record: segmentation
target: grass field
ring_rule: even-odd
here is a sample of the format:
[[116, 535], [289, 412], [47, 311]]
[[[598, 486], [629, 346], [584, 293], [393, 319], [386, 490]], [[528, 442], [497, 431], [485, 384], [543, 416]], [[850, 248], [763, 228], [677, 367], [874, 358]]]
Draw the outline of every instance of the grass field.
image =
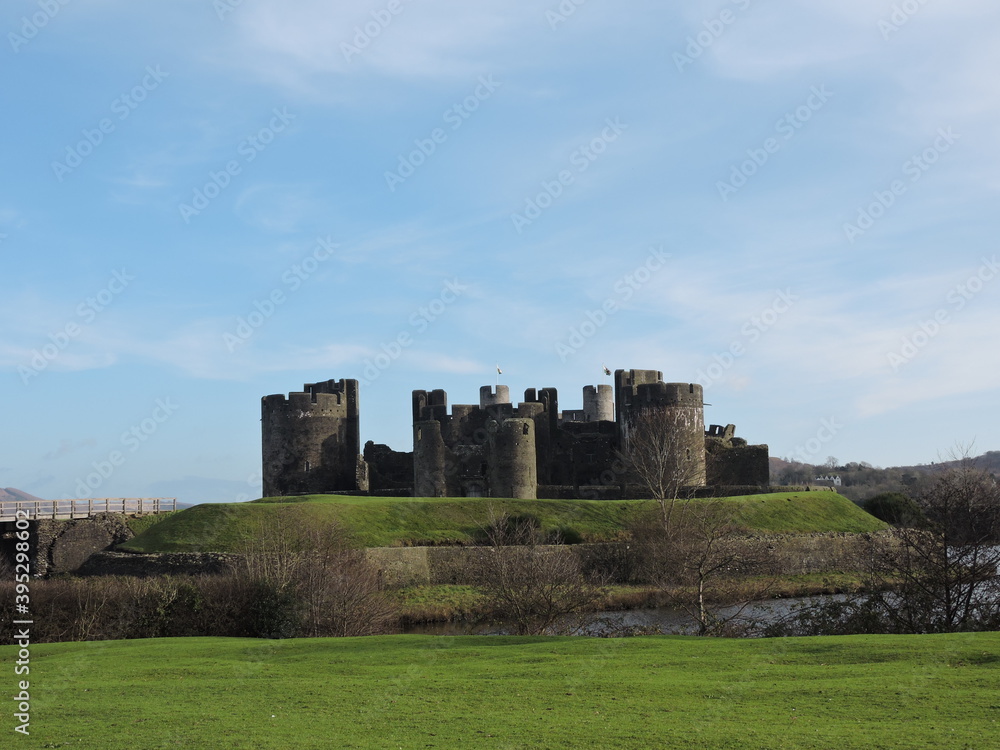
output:
[[[5, 712], [5, 747], [122, 750], [162, 748], [554, 748], [840, 749], [937, 748], [992, 748], [1000, 746], [1000, 633], [744, 640], [655, 637], [624, 639], [399, 636], [275, 641], [201, 638], [36, 645], [31, 652], [31, 737], [13, 734], [12, 705]], [[0, 654], [8, 665], [14, 661], [15, 647], [1, 647]]]
[[[318, 495], [293, 498], [269, 498], [247, 503], [199, 505], [170, 515], [145, 529], [121, 548], [141, 552], [232, 551], [243, 535], [242, 527], [249, 522], [266, 522], [282, 509], [294, 506], [309, 517], [339, 519], [360, 545], [372, 547], [435, 544], [468, 544], [473, 542], [492, 511], [535, 516], [544, 531], [560, 531], [564, 536], [586, 541], [608, 541], [621, 539], [630, 520], [653, 504], [649, 501], [515, 500], [475, 498], [381, 498]], [[749, 530], [782, 533], [841, 532], [867, 532], [882, 529], [885, 525], [842, 496], [829, 492], [780, 493], [730, 498], [725, 501], [736, 506], [738, 522]]]

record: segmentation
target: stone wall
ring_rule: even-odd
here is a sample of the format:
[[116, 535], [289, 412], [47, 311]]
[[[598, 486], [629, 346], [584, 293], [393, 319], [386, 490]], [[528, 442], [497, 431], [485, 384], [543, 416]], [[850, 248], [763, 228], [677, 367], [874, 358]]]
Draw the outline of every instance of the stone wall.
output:
[[386, 490], [391, 491], [407, 490], [411, 496], [414, 482], [414, 461], [412, 452], [400, 452], [392, 450], [389, 446], [369, 441], [365, 443], [363, 456], [368, 466], [370, 495], [384, 496]]
[[86, 519], [64, 520], [43, 519], [36, 522], [35, 573], [41, 576], [76, 572], [94, 553], [108, 549], [133, 537], [123, 514], [102, 513]]
[[148, 577], [164, 575], [216, 575], [230, 572], [235, 568], [236, 555], [221, 553], [167, 553], [145, 554], [104, 551], [93, 554], [76, 572], [82, 576], [111, 575], [142, 577]]
[[707, 437], [705, 443], [707, 458], [707, 483], [711, 486], [746, 484], [767, 487], [769, 483], [769, 450], [767, 445], [748, 445], [740, 438], [726, 439]]
[[773, 555], [771, 574], [792, 575], [833, 572], [848, 572], [862, 569], [869, 556], [872, 542], [884, 534], [821, 533], [805, 535], [767, 535], [750, 538], [764, 541]]
[[[771, 552], [771, 574], [790, 575], [855, 571], [863, 568], [871, 542], [877, 535], [867, 534], [824, 533], [801, 535], [756, 535], [745, 538], [754, 548], [765, 547]], [[387, 547], [366, 549], [366, 556], [380, 572], [384, 583], [389, 587], [472, 583], [478, 557], [491, 552], [491, 547], [440, 546], [436, 547]], [[142, 577], [164, 575], [222, 574], [233, 570], [236, 555], [217, 553], [176, 553], [142, 554], [102, 551], [89, 554], [88, 559], [73, 569], [81, 575], [124, 575]], [[588, 570], [613, 567], [620, 570], [634, 565], [626, 543], [604, 543], [600, 544], [548, 545], [543, 547], [549, 554], [576, 555]]]
[[[860, 570], [863, 565], [874, 534], [823, 533], [803, 535], [762, 535], [746, 537], [753, 546], [765, 544], [772, 555], [772, 574], [790, 575]], [[391, 586], [454, 584], [470, 584], [477, 557], [490, 549], [486, 547], [391, 547], [367, 549], [367, 557], [381, 571], [384, 583]], [[616, 560], [619, 565], [627, 556], [626, 545], [618, 543], [544, 546], [551, 553], [580, 556], [591, 567], [599, 560]]]

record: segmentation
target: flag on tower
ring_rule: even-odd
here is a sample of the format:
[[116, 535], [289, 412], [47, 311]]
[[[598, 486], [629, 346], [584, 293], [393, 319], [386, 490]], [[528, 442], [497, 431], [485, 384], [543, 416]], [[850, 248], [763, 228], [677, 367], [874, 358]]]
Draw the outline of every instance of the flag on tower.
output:
[[604, 374], [607, 376], [611, 376], [611, 372], [609, 368], [602, 364]]
[[500, 375], [498, 374], [503, 374], [501, 369], [499, 365], [496, 366], [497, 374]]

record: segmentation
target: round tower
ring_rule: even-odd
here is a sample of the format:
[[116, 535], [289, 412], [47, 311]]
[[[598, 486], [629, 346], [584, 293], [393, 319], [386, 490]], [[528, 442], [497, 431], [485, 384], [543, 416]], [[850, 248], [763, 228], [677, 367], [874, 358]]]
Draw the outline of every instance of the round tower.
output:
[[602, 384], [597, 386], [590, 385], [583, 388], [583, 406], [585, 422], [604, 421], [614, 421], [614, 398], [612, 385]]
[[500, 422], [492, 421], [488, 423], [489, 440], [487, 453], [490, 484], [490, 496], [523, 499], [537, 499], [537, 485], [536, 457], [533, 419], [513, 418]]
[[[706, 482], [706, 460], [703, 389], [700, 384], [659, 382], [638, 384], [621, 423], [623, 430], [623, 441], [635, 439], [641, 434], [642, 438], [656, 441], [673, 455], [668, 463], [687, 486], [704, 486]], [[642, 422], [643, 430], [633, 429], [638, 419]]]
[[263, 493], [264, 497], [363, 489], [359, 485], [359, 439], [358, 380], [331, 381], [305, 385], [303, 392], [291, 392], [287, 398], [283, 395], [269, 395], [262, 398], [262, 461]]
[[413, 458], [414, 462], [414, 497], [448, 497], [446, 467], [446, 447], [442, 437], [440, 422], [435, 420], [418, 421], [414, 426]]

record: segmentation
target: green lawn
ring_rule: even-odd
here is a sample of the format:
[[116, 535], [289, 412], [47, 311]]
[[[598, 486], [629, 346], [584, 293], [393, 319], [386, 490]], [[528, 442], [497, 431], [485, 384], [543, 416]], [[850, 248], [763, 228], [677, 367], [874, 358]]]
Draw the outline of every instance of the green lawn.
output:
[[[624, 639], [403, 636], [275, 641], [201, 638], [35, 645], [31, 657], [31, 737], [12, 733], [12, 706], [7, 708], [4, 747], [133, 749], [168, 748], [500, 748], [700, 748], [705, 750], [771, 748], [859, 749], [886, 748], [994, 748], [1000, 745], [1000, 633], [744, 640], [655, 637]], [[4, 663], [13, 663], [16, 647], [1, 647]]]
[[[243, 523], [270, 519], [283, 508], [293, 507], [316, 518], [338, 518], [362, 546], [383, 546], [441, 544], [467, 544], [473, 541], [491, 511], [535, 516], [544, 531], [559, 531], [585, 541], [609, 541], [621, 538], [630, 519], [651, 505], [651, 501], [519, 500], [472, 498], [382, 498], [319, 495], [294, 498], [269, 498], [247, 503], [199, 505], [173, 514], [140, 533], [121, 548], [141, 552], [231, 551], [240, 541]], [[885, 525], [842, 496], [829, 492], [779, 493], [732, 498], [725, 501], [739, 506], [738, 521], [750, 530], [783, 533], [840, 532], [867, 532], [882, 529]]]

